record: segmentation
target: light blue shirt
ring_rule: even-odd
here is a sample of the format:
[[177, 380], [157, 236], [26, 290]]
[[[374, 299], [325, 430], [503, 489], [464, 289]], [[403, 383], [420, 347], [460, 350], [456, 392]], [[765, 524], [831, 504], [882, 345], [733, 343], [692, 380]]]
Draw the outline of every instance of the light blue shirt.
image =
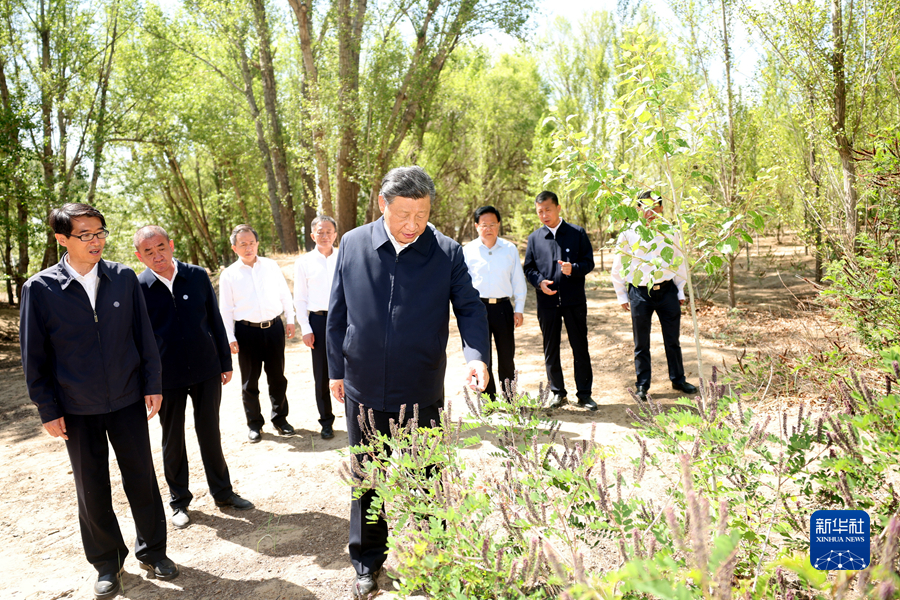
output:
[[512, 298], [515, 313], [523, 313], [527, 286], [517, 247], [508, 241], [499, 237], [492, 248], [487, 248], [479, 237], [464, 246], [464, 256], [473, 284], [482, 298]]

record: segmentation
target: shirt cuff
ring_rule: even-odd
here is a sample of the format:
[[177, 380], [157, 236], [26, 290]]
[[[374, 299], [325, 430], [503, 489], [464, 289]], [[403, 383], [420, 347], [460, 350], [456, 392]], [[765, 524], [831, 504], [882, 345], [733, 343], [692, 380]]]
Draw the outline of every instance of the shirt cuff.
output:
[[301, 337], [313, 333], [313, 331], [309, 323], [308, 319], [298, 319], [299, 324], [301, 331]]
[[629, 297], [628, 299], [627, 293], [623, 294], [617, 294], [617, 299], [620, 305], [621, 304], [625, 304], [630, 302]]

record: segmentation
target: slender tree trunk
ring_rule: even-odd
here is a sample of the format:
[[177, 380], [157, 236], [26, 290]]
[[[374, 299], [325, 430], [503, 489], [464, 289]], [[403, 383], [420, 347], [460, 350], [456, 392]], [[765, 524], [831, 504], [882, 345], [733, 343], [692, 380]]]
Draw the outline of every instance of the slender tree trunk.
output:
[[[38, 29], [41, 46], [41, 70], [42, 80], [40, 84], [41, 103], [42, 139], [41, 159], [43, 170], [43, 181], [44, 187], [43, 194], [46, 213], [48, 217], [54, 202], [55, 176], [54, 167], [54, 156], [52, 144], [52, 118], [53, 104], [51, 62], [50, 31], [45, 12], [45, 1], [41, 0]], [[41, 266], [42, 270], [59, 261], [57, 243], [52, 231], [47, 228], [45, 248]]]
[[831, 59], [832, 72], [834, 80], [834, 91], [833, 96], [834, 112], [832, 125], [841, 166], [844, 188], [844, 205], [846, 234], [848, 238], [849, 248], [855, 248], [855, 239], [858, 232], [857, 201], [855, 165], [852, 159], [852, 145], [847, 135], [846, 126], [847, 93], [846, 88], [844, 39], [842, 29], [842, 0], [832, 0], [832, 29], [834, 50]]
[[352, 177], [352, 162], [357, 154], [357, 134], [356, 119], [359, 84], [360, 52], [361, 35], [366, 11], [366, 0], [357, 0], [354, 8], [352, 0], [337, 0], [338, 29], [339, 87], [338, 97], [341, 135], [336, 164], [337, 208], [338, 231], [342, 234], [348, 232], [356, 226], [358, 197], [360, 187], [358, 181]]
[[[734, 124], [733, 93], [731, 75], [731, 66], [732, 60], [730, 48], [728, 16], [726, 0], [721, 0], [723, 44], [726, 80], [728, 120], [728, 135], [729, 151], [726, 158], [727, 162], [724, 190], [725, 202], [733, 215], [736, 197], [737, 177], [736, 171], [737, 165]], [[734, 274], [734, 265], [739, 247], [729, 259], [728, 272], [728, 296], [730, 308], [734, 308], [736, 304]]]
[[206, 248], [200, 247], [207, 267], [214, 268], [218, 265], [218, 258], [214, 242], [209, 232], [208, 225], [199, 210], [188, 187], [179, 164], [173, 153], [169, 149], [164, 147], [164, 153], [166, 161], [173, 176], [176, 194], [184, 200], [185, 208], [195, 229], [198, 233], [197, 237], [204, 242]]
[[113, 21], [108, 53], [105, 61], [101, 67], [99, 76], [98, 87], [100, 91], [100, 99], [97, 114], [92, 160], [93, 166], [86, 202], [93, 205], [103, 160], [103, 153], [106, 140], [107, 120], [107, 104], [108, 90], [112, 69], [117, 37], [118, 13], [117, 3], [114, 7]]

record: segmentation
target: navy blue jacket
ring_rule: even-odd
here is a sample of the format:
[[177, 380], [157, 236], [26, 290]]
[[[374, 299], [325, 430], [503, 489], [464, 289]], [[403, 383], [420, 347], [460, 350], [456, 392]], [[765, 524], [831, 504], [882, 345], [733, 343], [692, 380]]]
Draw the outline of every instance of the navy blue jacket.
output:
[[102, 260], [98, 263], [99, 280], [94, 310], [83, 287], [70, 275], [63, 262], [64, 257], [59, 263], [33, 276], [23, 286], [20, 313], [20, 341], [23, 367], [30, 399], [38, 408], [43, 424], [68, 414], [89, 415], [112, 412], [143, 400], [143, 396], [162, 393], [159, 354], [136, 275], [129, 267], [118, 263]]
[[147, 310], [159, 349], [162, 365], [162, 387], [167, 390], [187, 387], [208, 380], [232, 369], [232, 359], [228, 341], [215, 293], [208, 275], [202, 267], [176, 261], [177, 271], [173, 284], [173, 293], [147, 268], [138, 277], [146, 302]]
[[398, 412], [402, 404], [428, 406], [443, 401], [446, 351], [449, 334], [449, 309], [452, 302], [467, 361], [478, 360], [485, 362], [490, 350], [486, 309], [473, 285], [459, 244], [428, 226], [417, 240], [397, 254], [385, 231], [383, 218], [349, 232], [341, 239], [326, 326], [329, 378], [344, 380], [345, 397], [379, 411]]
[[[538, 308], [550, 308], [586, 304], [585, 277], [594, 268], [593, 249], [584, 228], [563, 221], [557, 230], [555, 239], [550, 230], [544, 226], [529, 235], [523, 268], [527, 280], [536, 288], [537, 304]], [[540, 290], [540, 283], [544, 280], [550, 280], [554, 282], [551, 290], [557, 290], [557, 294], [547, 295]], [[558, 260], [572, 263], [572, 273], [568, 277], [562, 274]]]

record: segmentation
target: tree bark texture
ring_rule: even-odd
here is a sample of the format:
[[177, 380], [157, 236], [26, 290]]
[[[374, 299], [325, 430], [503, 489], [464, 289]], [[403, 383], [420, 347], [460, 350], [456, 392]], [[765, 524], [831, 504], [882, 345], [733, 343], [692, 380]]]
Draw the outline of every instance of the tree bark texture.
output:
[[845, 225], [849, 248], [853, 248], [858, 230], [856, 181], [855, 164], [852, 158], [852, 144], [847, 135], [846, 126], [847, 95], [845, 65], [845, 46], [843, 36], [842, 0], [832, 0], [832, 19], [833, 51], [831, 59], [832, 72], [834, 83], [833, 101], [834, 110], [832, 126], [843, 175]]

